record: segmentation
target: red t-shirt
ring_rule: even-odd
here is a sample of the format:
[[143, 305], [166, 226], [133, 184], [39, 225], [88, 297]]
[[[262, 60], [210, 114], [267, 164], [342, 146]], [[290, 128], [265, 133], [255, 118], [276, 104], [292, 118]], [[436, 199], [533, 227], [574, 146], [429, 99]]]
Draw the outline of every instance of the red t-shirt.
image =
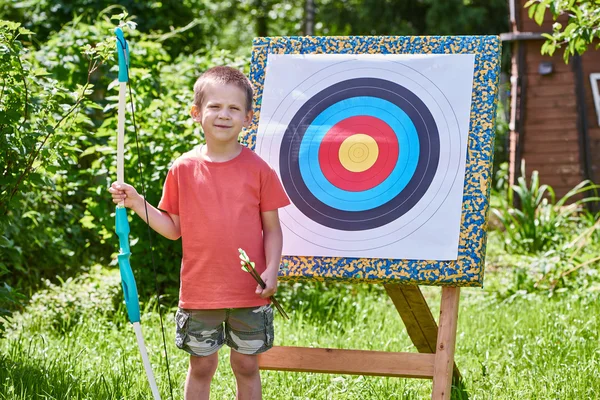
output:
[[190, 309], [210, 309], [252, 307], [268, 304], [269, 299], [263, 299], [255, 293], [257, 284], [250, 274], [241, 269], [238, 248], [244, 249], [256, 266], [257, 273], [261, 274], [266, 267], [262, 230], [261, 212], [275, 210], [289, 204], [289, 200], [275, 171], [253, 151], [244, 147], [238, 156], [226, 162], [211, 162], [203, 158], [198, 149], [188, 152], [176, 160], [168, 173], [158, 208], [180, 217], [183, 256], [180, 276], [181, 280], [179, 307]]

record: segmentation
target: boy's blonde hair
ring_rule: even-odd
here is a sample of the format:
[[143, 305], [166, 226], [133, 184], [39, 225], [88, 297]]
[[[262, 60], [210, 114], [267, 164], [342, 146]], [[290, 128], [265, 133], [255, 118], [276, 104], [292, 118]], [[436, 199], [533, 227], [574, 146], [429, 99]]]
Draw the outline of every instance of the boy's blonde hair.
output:
[[234, 68], [226, 66], [216, 66], [205, 71], [196, 81], [194, 85], [194, 105], [201, 108], [204, 95], [204, 89], [207, 83], [232, 84], [243, 90], [246, 95], [246, 105], [245, 103], [246, 112], [252, 110], [253, 94], [253, 89], [250, 81], [242, 72]]

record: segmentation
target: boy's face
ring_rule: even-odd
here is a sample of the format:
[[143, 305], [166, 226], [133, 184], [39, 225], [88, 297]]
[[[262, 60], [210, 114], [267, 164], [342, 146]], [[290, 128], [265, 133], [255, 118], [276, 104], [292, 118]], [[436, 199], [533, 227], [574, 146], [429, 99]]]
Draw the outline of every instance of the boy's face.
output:
[[191, 111], [191, 115], [193, 119], [201, 124], [207, 141], [219, 142], [223, 144], [237, 142], [238, 136], [243, 127], [247, 127], [250, 123], [252, 118], [252, 111], [245, 111], [246, 97], [245, 92], [240, 88], [232, 84], [222, 84], [208, 83], [204, 89], [204, 97], [201, 107], [193, 105]]

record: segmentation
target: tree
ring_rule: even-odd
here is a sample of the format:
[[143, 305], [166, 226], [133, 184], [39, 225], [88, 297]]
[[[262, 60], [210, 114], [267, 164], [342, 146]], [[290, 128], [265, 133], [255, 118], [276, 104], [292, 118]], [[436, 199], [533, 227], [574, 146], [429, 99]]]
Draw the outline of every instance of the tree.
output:
[[[563, 57], [567, 63], [570, 56], [577, 54], [582, 55], [594, 41], [600, 39], [600, 1], [596, 0], [530, 0], [525, 5], [528, 10], [529, 17], [534, 19], [539, 26], [543, 23], [545, 12], [550, 11], [555, 22], [560, 16], [568, 16], [566, 25], [556, 22], [552, 26], [553, 30], [552, 34], [542, 34], [547, 39], [542, 48], [542, 54], [553, 55], [556, 50], [564, 47]], [[596, 48], [600, 48], [600, 42], [597, 42]]]
[[[0, 172], [0, 278], [16, 280], [18, 276], [36, 275], [27, 267], [27, 261], [33, 259], [59, 265], [75, 253], [63, 239], [81, 235], [81, 231], [65, 218], [61, 221], [64, 225], [51, 230], [45, 229], [43, 223], [54, 217], [65, 217], [72, 208], [60, 196], [57, 187], [61, 186], [60, 171], [68, 167], [79, 151], [73, 146], [72, 138], [89, 126], [89, 120], [81, 111], [87, 107], [97, 107], [89, 99], [93, 85], [89, 79], [101, 63], [112, 51], [109, 42], [97, 43], [94, 49], [87, 48], [87, 77], [84, 84], [74, 84], [70, 87], [66, 87], [41, 66], [23, 41], [34, 34], [17, 22], [0, 20]], [[12, 310], [19, 306], [22, 296], [5, 282], [0, 282], [0, 336]], [[85, 244], [80, 242], [83, 253]], [[66, 256], [56, 258], [57, 253]]]
[[508, 12], [506, 0], [346, 0], [320, 0], [315, 2], [316, 14], [315, 34], [320, 35], [458, 35], [497, 34], [508, 30]]

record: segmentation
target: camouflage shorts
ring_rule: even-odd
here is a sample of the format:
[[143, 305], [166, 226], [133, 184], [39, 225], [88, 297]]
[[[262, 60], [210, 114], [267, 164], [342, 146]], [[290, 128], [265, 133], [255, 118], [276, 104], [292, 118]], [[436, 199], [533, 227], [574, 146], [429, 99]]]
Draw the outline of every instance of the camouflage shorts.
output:
[[261, 307], [211, 310], [200, 310], [178, 309], [175, 317], [176, 323], [176, 346], [194, 356], [207, 356], [214, 353], [225, 344], [240, 353], [253, 355], [261, 353], [271, 348], [273, 344], [274, 331], [273, 326], [273, 311], [270, 305], [260, 306]]

